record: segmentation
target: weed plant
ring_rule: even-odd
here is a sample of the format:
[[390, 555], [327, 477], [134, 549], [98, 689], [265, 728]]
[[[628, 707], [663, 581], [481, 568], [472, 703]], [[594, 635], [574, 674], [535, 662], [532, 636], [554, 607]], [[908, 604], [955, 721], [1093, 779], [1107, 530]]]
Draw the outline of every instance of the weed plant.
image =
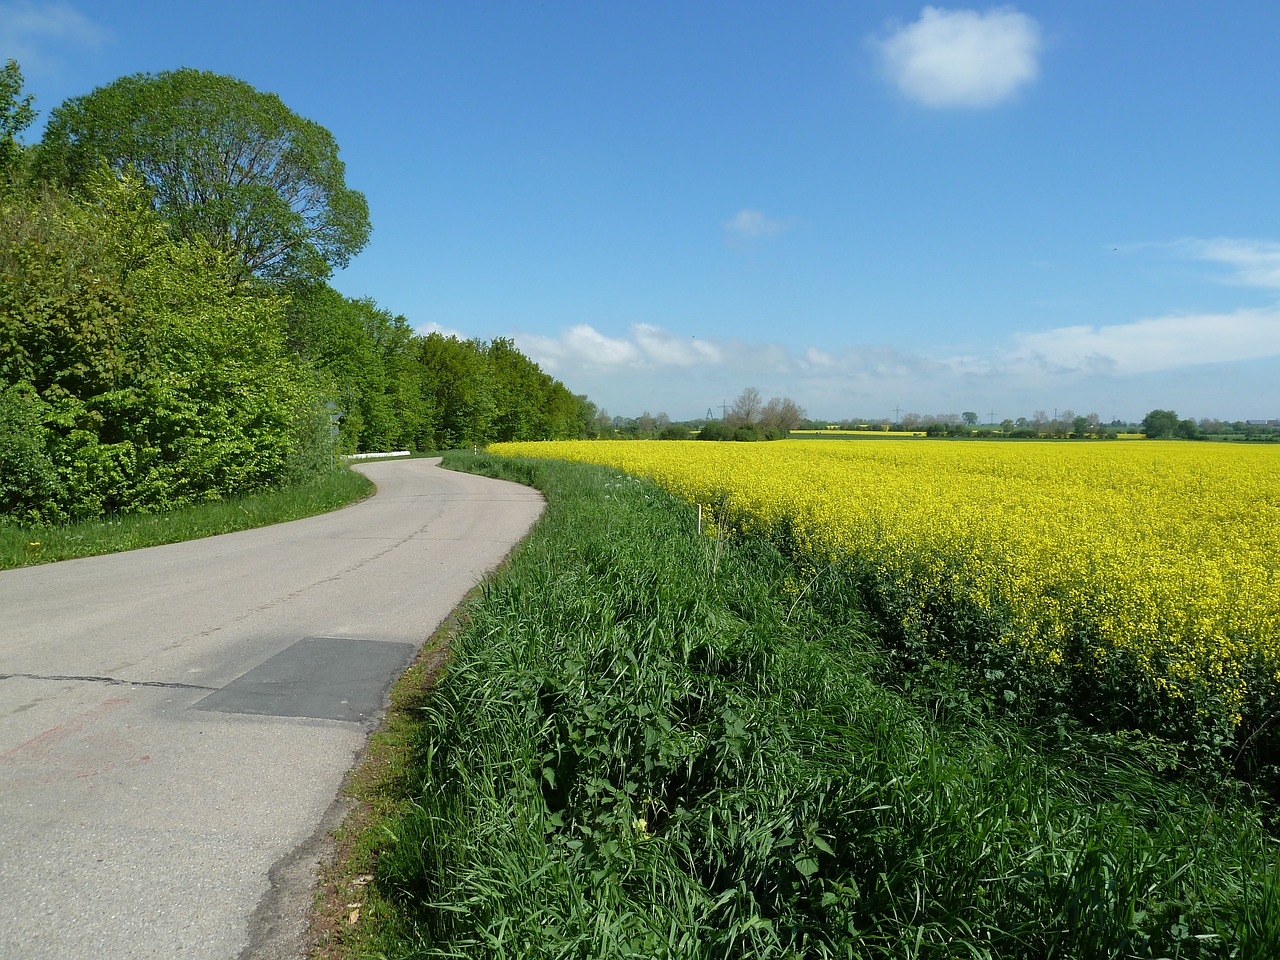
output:
[[128, 514], [101, 520], [62, 525], [24, 526], [0, 520], [0, 570], [53, 561], [92, 556], [188, 540], [322, 514], [364, 498], [372, 492], [373, 485], [366, 477], [347, 468], [332, 470], [311, 481], [243, 497], [161, 512]]
[[382, 830], [373, 884], [382, 900], [376, 955], [388, 957], [655, 958], [808, 957], [875, 958], [1274, 958], [1280, 939], [1280, 869], [1259, 809], [1162, 776], [1149, 754], [1063, 733], [1050, 741], [989, 713], [942, 674], [886, 685], [888, 666], [861, 613], [825, 588], [787, 593], [796, 570], [763, 539], [700, 537], [693, 508], [648, 484], [606, 468], [456, 455], [446, 463], [536, 485], [549, 498], [545, 518], [469, 609], [448, 669], [419, 712], [406, 805]]

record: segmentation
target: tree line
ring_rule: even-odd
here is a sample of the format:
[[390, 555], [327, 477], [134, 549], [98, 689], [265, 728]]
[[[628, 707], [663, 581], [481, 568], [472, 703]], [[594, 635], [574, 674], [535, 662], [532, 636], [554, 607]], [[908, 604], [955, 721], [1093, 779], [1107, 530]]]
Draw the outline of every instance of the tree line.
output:
[[671, 440], [755, 441], [783, 439], [793, 430], [806, 425], [804, 409], [789, 397], [772, 397], [766, 402], [756, 387], [746, 387], [730, 406], [726, 405], [720, 418], [708, 417], [694, 420], [674, 421], [664, 412], [653, 415], [646, 411], [639, 417], [627, 418], [617, 416], [610, 418], [607, 411], [599, 410], [595, 420], [589, 427], [587, 437], [604, 439], [648, 439]]
[[415, 332], [405, 317], [334, 290], [328, 279], [365, 246], [371, 229], [364, 195], [350, 188], [330, 132], [237, 79], [194, 69], [126, 77], [54, 108], [40, 142], [26, 146], [17, 139], [36, 117], [17, 62], [9, 60], [0, 75], [0, 516], [28, 522], [56, 522], [175, 507], [305, 480], [331, 468], [337, 452], [438, 449], [508, 440], [587, 436], [599, 412], [503, 339], [484, 341]]
[[1175, 411], [1158, 409], [1150, 411], [1139, 423], [1117, 419], [1104, 422], [1097, 413], [1078, 415], [1068, 408], [1051, 416], [1043, 410], [1037, 410], [1029, 417], [1008, 418], [998, 422], [980, 423], [976, 412], [924, 415], [909, 412], [896, 421], [889, 418], [871, 419], [848, 418], [834, 423], [807, 420], [801, 425], [808, 430], [833, 429], [875, 431], [920, 432], [930, 436], [1030, 439], [1115, 439], [1122, 433], [1140, 433], [1149, 439], [1242, 439], [1259, 440], [1280, 439], [1280, 420], [1226, 421], [1208, 418], [1197, 420], [1179, 417]]

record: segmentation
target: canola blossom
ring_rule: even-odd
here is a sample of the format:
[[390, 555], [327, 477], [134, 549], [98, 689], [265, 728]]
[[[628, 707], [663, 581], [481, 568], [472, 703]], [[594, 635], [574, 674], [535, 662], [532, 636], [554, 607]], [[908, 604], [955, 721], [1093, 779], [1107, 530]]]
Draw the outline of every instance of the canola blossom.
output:
[[933, 649], [980, 640], [1015, 652], [1018, 662], [1047, 670], [1096, 676], [1112, 669], [1125, 671], [1163, 702], [1182, 702], [1197, 714], [1235, 726], [1273, 711], [1280, 684], [1280, 447], [1181, 443], [956, 443], [901, 440], [795, 440], [756, 444], [685, 441], [572, 441], [492, 445], [490, 453], [597, 463], [648, 478], [683, 499], [710, 506], [721, 529], [773, 536], [788, 545], [810, 577], [835, 563], [866, 571], [905, 637], [928, 637]]

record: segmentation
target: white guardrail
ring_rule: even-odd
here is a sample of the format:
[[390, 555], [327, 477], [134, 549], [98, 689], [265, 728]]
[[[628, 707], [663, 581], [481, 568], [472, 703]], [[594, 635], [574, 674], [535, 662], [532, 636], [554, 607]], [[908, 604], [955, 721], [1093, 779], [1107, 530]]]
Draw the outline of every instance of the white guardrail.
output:
[[411, 455], [411, 451], [375, 452], [350, 454], [346, 455], [347, 459], [352, 460], [378, 458], [407, 457]]

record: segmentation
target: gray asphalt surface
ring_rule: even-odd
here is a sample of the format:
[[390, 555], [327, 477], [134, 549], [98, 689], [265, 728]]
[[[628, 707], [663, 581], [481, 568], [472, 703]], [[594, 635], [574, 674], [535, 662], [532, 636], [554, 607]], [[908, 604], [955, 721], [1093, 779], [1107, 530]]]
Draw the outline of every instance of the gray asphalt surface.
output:
[[334, 821], [338, 788], [382, 712], [390, 682], [470, 589], [501, 561], [542, 512], [541, 495], [519, 485], [440, 470], [433, 459], [370, 463], [361, 467], [379, 486], [374, 499], [321, 517], [186, 543], [0, 573], [0, 957], [27, 960], [282, 957], [298, 956], [318, 853]]

